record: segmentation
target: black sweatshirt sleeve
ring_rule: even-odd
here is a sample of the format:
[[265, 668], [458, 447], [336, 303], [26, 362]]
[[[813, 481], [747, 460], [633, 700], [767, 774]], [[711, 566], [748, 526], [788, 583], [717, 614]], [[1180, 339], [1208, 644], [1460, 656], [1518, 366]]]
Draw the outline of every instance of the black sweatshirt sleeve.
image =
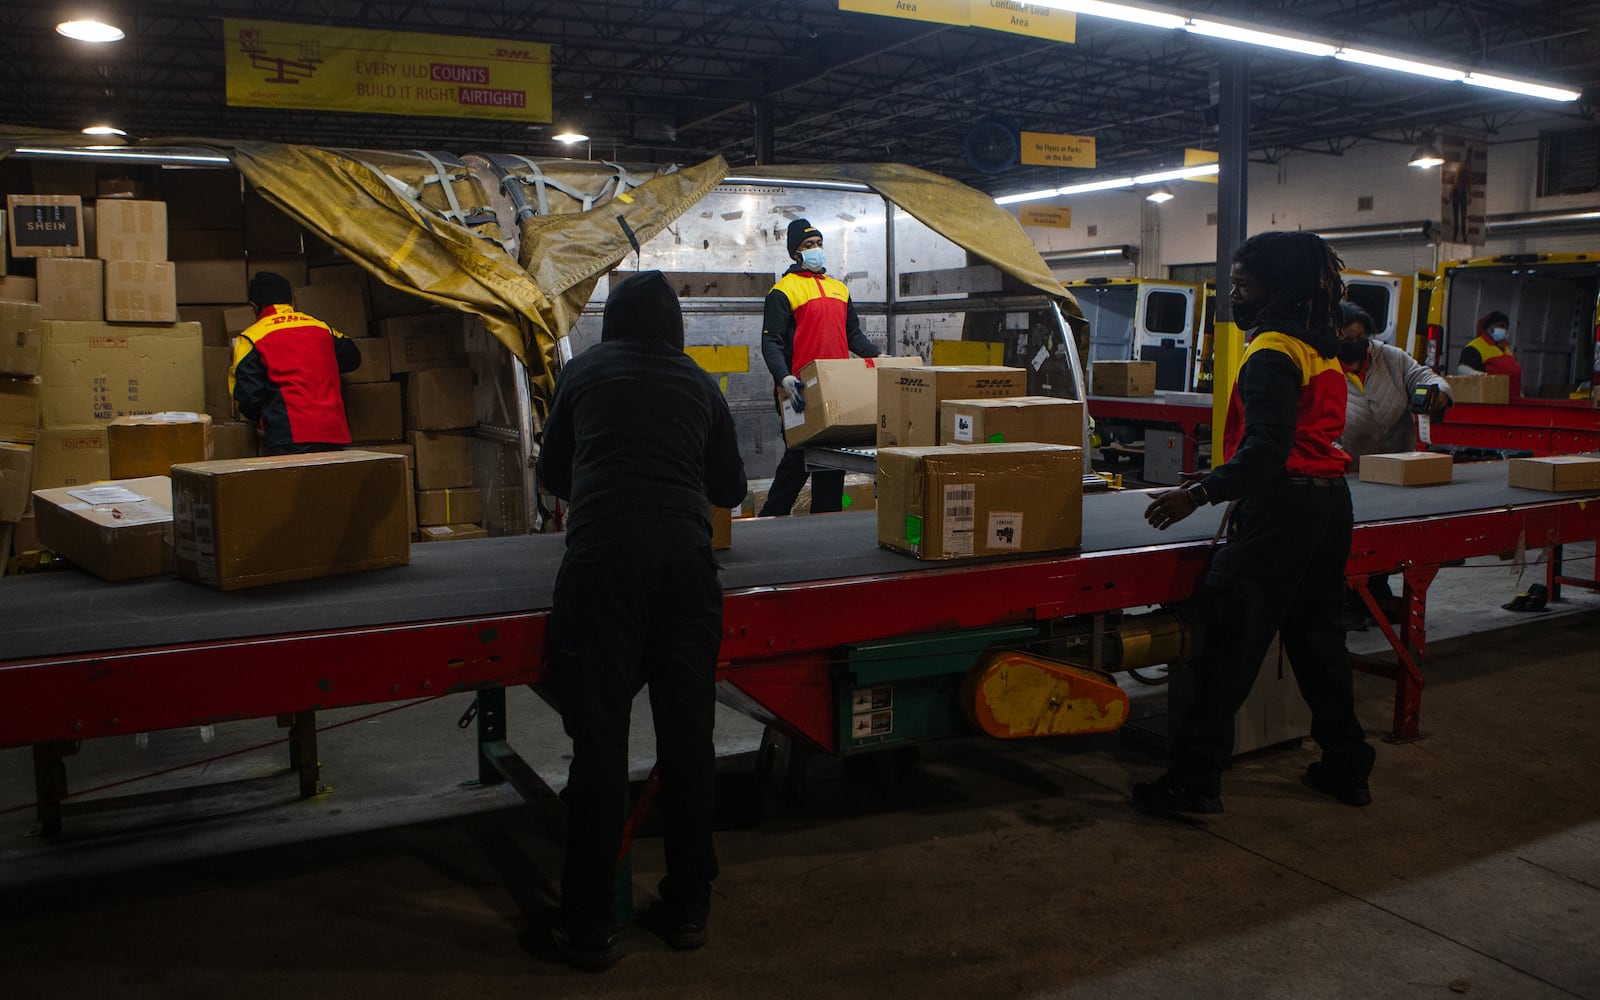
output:
[[714, 391], [713, 420], [707, 439], [704, 460], [704, 485], [708, 499], [717, 506], [730, 508], [737, 507], [743, 502], [747, 489], [747, 481], [738, 444], [735, 425], [726, 401], [720, 391]]
[[238, 405], [241, 415], [253, 422], [260, 420], [262, 411], [271, 393], [264, 360], [258, 350], [253, 345], [248, 353], [238, 361], [234, 373], [235, 382], [233, 396]]
[[570, 501], [572, 488], [572, 467], [575, 450], [574, 429], [568, 414], [569, 406], [564, 394], [562, 381], [558, 380], [544, 434], [536, 469], [538, 479], [549, 492], [561, 499]]
[[878, 349], [862, 331], [858, 315], [854, 307], [853, 301], [847, 301], [847, 308], [846, 331], [849, 350], [858, 357], [867, 358], [876, 357], [881, 353]]
[[1244, 433], [1238, 449], [1230, 460], [1214, 470], [1204, 481], [1205, 491], [1212, 502], [1226, 502], [1256, 493], [1282, 476], [1292, 447], [1297, 423], [1302, 373], [1290, 357], [1276, 350], [1261, 350], [1251, 356], [1239, 371], [1237, 387], [1244, 410]]
[[1469, 345], [1462, 349], [1458, 365], [1482, 372], [1486, 370], [1483, 360], [1477, 349]]
[[340, 373], [346, 373], [354, 370], [360, 366], [361, 360], [361, 354], [359, 346], [350, 338], [339, 335], [334, 335], [334, 346], [337, 365]]
[[795, 324], [792, 309], [786, 296], [775, 287], [765, 298], [762, 337], [762, 350], [763, 358], [775, 383], [781, 383], [784, 377], [792, 373], [789, 368]]

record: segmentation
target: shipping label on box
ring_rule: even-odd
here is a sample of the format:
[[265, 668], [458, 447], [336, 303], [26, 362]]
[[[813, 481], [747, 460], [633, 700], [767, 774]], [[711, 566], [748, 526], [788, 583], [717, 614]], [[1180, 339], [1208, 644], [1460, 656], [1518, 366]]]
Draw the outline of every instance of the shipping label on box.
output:
[[396, 374], [435, 368], [463, 367], [467, 365], [464, 332], [464, 320], [461, 314], [443, 312], [386, 319], [379, 324], [380, 335], [388, 342], [391, 371]]
[[171, 482], [165, 476], [113, 481], [92, 486], [77, 486], [34, 491], [34, 508], [41, 545], [108, 582], [159, 575], [169, 570], [168, 551], [162, 539], [173, 524]]
[[941, 405], [941, 430], [939, 440], [945, 444], [970, 444], [1027, 442], [1057, 444], [1079, 447], [1083, 445], [1083, 402], [1044, 396], [1019, 396], [1007, 398], [968, 400], [946, 400]]
[[1419, 486], [1443, 484], [1453, 482], [1453, 458], [1448, 454], [1425, 452], [1384, 453], [1360, 456], [1359, 481], [1406, 486]]
[[1504, 404], [1509, 403], [1510, 389], [1510, 377], [1505, 375], [1466, 375], [1454, 374], [1448, 378], [1453, 401], [1457, 403], [1475, 403]]
[[1076, 447], [1019, 443], [878, 449], [878, 539], [881, 546], [929, 560], [939, 560], [1057, 550], [1078, 547], [1082, 532], [1082, 450]]
[[1101, 360], [1092, 363], [1092, 393], [1098, 395], [1129, 397], [1153, 396], [1155, 392], [1156, 366], [1155, 361], [1123, 361]]
[[405, 482], [405, 462], [400, 456], [355, 450], [178, 465], [173, 470], [173, 526], [176, 570], [180, 576], [224, 591], [401, 565], [410, 562], [409, 484]]
[[104, 315], [108, 322], [168, 323], [178, 321], [174, 265], [165, 261], [106, 260], [105, 267]]
[[100, 323], [45, 322], [40, 372], [44, 383], [43, 417], [45, 426], [64, 427], [103, 424], [117, 417], [168, 411], [204, 412], [205, 404], [202, 333], [197, 323], [137, 327]]
[[346, 383], [360, 383], [387, 382], [391, 377], [387, 340], [380, 338], [365, 338], [351, 338], [360, 352], [361, 361], [358, 367], [341, 375], [342, 381]]
[[365, 297], [365, 284], [355, 285], [340, 283], [310, 285], [293, 289], [294, 307], [299, 311], [315, 318], [347, 337], [362, 338], [368, 335], [368, 312]]
[[406, 430], [433, 430], [469, 428], [476, 425], [472, 372], [466, 368], [441, 368], [407, 373], [405, 386]]
[[168, 230], [165, 202], [127, 199], [111, 199], [97, 205], [96, 220], [96, 247], [98, 256], [106, 260], [162, 262], [168, 260]]
[[23, 443], [30, 443], [36, 440], [42, 421], [43, 384], [39, 379], [0, 376], [0, 439]]
[[805, 410], [795, 412], [785, 395], [781, 405], [785, 442], [792, 448], [803, 444], [868, 443], [873, 439], [877, 418], [878, 370], [918, 367], [922, 364], [920, 357], [879, 357], [873, 358], [820, 359], [807, 365], [798, 375], [804, 387]]
[[1589, 491], [1600, 492], [1600, 456], [1588, 455], [1564, 455], [1535, 458], [1516, 458], [1508, 461], [1508, 484], [1513, 487], [1554, 492], [1576, 492]]
[[244, 259], [179, 259], [174, 261], [175, 289], [176, 298], [180, 303], [214, 304], [236, 303], [248, 299], [248, 287]]
[[938, 443], [940, 404], [947, 399], [971, 399], [1021, 396], [1027, 394], [1027, 373], [1024, 369], [999, 366], [920, 366], [904, 369], [879, 369], [877, 446], [931, 446]]
[[0, 374], [25, 377], [37, 375], [42, 347], [42, 308], [36, 303], [0, 301]]
[[108, 437], [105, 427], [58, 428], [49, 428], [39, 431], [34, 457], [34, 489], [41, 489], [85, 485], [110, 478]]
[[15, 522], [20, 520], [28, 505], [32, 486], [32, 476], [34, 449], [32, 445], [0, 441], [0, 522]]
[[346, 418], [352, 440], [356, 442], [382, 442], [399, 441], [405, 438], [401, 385], [396, 382], [348, 384], [342, 388]]
[[121, 479], [170, 474], [172, 465], [209, 460], [212, 456], [211, 438], [212, 420], [208, 414], [188, 412], [168, 412], [148, 415], [122, 417], [110, 422], [107, 427], [111, 479]]
[[7, 195], [7, 204], [11, 255], [15, 257], [84, 257], [86, 252], [82, 199], [76, 195]]
[[412, 445], [416, 487], [420, 491], [469, 487], [473, 485], [472, 436], [468, 431], [413, 431], [406, 435], [407, 442]]
[[101, 321], [104, 317], [104, 266], [102, 260], [79, 258], [41, 258], [37, 266], [37, 291], [42, 320]]
[[482, 491], [476, 488], [461, 488], [417, 491], [415, 498], [416, 522], [419, 526], [442, 525], [479, 522], [483, 521], [482, 502]]

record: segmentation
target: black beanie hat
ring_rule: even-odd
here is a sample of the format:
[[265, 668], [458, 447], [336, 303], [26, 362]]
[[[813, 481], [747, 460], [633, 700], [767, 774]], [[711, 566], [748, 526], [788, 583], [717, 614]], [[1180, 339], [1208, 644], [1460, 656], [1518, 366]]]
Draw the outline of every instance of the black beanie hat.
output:
[[620, 340], [658, 340], [678, 349], [683, 350], [684, 339], [681, 309], [677, 294], [663, 274], [656, 269], [633, 274], [614, 284], [604, 307], [601, 336], [602, 343]]
[[275, 272], [261, 271], [252, 278], [248, 287], [248, 298], [258, 309], [270, 305], [291, 303], [293, 298], [289, 282], [285, 277]]
[[812, 236], [822, 237], [820, 233], [807, 219], [801, 218], [793, 221], [789, 224], [787, 232], [787, 249], [791, 255], [798, 252], [799, 246], [802, 242]]

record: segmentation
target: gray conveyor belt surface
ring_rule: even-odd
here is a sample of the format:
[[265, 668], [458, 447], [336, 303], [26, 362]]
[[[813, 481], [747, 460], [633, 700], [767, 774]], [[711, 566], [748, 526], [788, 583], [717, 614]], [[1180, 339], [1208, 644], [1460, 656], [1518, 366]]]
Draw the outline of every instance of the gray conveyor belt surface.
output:
[[[564, 545], [559, 534], [414, 545], [410, 566], [223, 593], [170, 577], [112, 584], [75, 570], [0, 578], [0, 662], [116, 650], [520, 613], [547, 608]], [[734, 549], [718, 554], [725, 590], [948, 568], [952, 562], [927, 563], [877, 548], [875, 512], [735, 521]], [[1573, 497], [1507, 487], [1503, 462], [1457, 465], [1452, 486], [1407, 488], [1351, 482], [1358, 523], [1485, 509]], [[1165, 533], [1150, 528], [1141, 517], [1149, 495], [1142, 491], [1086, 497], [1083, 552], [1098, 552], [1211, 539], [1223, 508], [1207, 508]]]

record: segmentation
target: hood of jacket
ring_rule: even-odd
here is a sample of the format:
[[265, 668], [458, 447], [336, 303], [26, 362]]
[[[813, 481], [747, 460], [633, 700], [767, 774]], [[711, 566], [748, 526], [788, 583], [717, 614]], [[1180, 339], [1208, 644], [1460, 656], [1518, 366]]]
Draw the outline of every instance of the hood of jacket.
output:
[[681, 351], [684, 345], [683, 321], [678, 296], [662, 273], [656, 269], [632, 274], [614, 286], [604, 308], [601, 342], [625, 340], [656, 340]]

